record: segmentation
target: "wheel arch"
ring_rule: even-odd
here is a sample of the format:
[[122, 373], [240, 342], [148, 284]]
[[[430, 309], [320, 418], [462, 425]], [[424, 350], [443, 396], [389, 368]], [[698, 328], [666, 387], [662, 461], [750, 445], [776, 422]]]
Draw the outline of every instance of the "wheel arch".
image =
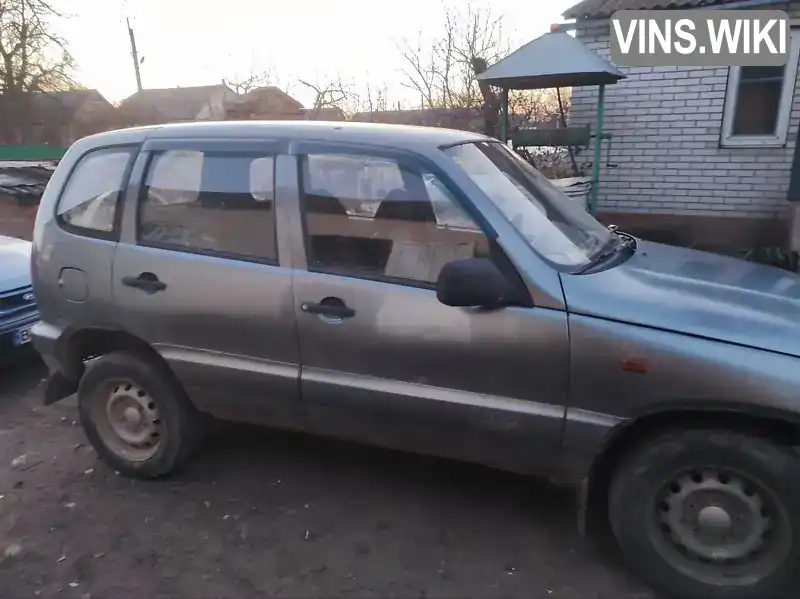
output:
[[582, 527], [600, 533], [608, 533], [607, 502], [608, 491], [615, 468], [621, 458], [629, 451], [646, 440], [667, 431], [679, 428], [688, 429], [714, 427], [761, 436], [786, 446], [800, 446], [800, 414], [768, 407], [715, 401], [707, 403], [696, 403], [654, 410], [628, 420], [613, 429], [604, 442], [592, 463], [585, 481], [584, 498], [585, 506]]
[[52, 391], [48, 391], [45, 403], [51, 404], [77, 391], [78, 384], [85, 371], [85, 364], [87, 360], [116, 351], [128, 351], [155, 362], [171, 371], [163, 357], [144, 340], [129, 332], [121, 329], [97, 327], [82, 327], [66, 331], [59, 339], [55, 349], [55, 354], [60, 367], [59, 378]]

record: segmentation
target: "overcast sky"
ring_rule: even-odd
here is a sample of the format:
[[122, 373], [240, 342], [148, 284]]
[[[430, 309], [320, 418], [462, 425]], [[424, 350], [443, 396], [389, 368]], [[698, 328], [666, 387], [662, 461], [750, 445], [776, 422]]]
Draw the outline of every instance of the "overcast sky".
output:
[[[443, 4], [466, 6], [467, 0], [241, 0], [222, 0], [203, 2], [196, 0], [54, 0], [54, 4], [73, 16], [59, 25], [78, 63], [80, 83], [100, 90], [110, 101], [118, 101], [136, 91], [125, 18], [130, 16], [136, 35], [139, 54], [145, 58], [141, 68], [144, 88], [153, 88], [216, 84], [224, 77], [234, 78], [255, 71], [272, 70], [281, 86], [300, 78], [314, 82], [340, 75], [344, 80], [370, 81], [376, 85], [387, 84], [391, 103], [417, 101], [400, 84], [402, 78], [398, 71], [403, 64], [395, 44], [402, 38], [416, 40], [420, 33], [433, 36], [442, 29]], [[548, 31], [551, 24], [562, 20], [560, 14], [578, 0], [471, 0], [474, 6], [491, 6], [493, 13], [504, 18], [506, 33], [515, 47]], [[314, 94], [296, 82], [289, 91], [307, 105]]]

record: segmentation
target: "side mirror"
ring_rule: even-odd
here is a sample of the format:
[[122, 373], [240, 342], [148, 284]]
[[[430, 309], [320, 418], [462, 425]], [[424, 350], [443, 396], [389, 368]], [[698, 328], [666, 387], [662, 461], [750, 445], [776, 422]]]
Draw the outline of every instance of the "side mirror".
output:
[[483, 258], [475, 258], [454, 261], [446, 264], [440, 272], [437, 282], [437, 300], [446, 305], [456, 307], [469, 307], [498, 308], [503, 306], [524, 304], [520, 297], [521, 293], [517, 286], [510, 281], [491, 260]]

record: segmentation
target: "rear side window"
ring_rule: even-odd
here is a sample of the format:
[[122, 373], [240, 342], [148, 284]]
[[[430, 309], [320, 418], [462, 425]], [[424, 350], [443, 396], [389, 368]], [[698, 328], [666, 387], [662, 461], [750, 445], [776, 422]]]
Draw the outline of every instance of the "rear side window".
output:
[[277, 262], [274, 204], [274, 156], [248, 152], [205, 152], [193, 150], [170, 150], [155, 155], [148, 170], [139, 211], [138, 238], [140, 243], [182, 251], [264, 262]]
[[114, 147], [90, 152], [82, 157], [72, 172], [62, 193], [56, 212], [59, 222], [69, 227], [88, 234], [110, 234], [114, 232], [116, 217], [128, 167], [135, 152], [135, 148], [127, 147]]

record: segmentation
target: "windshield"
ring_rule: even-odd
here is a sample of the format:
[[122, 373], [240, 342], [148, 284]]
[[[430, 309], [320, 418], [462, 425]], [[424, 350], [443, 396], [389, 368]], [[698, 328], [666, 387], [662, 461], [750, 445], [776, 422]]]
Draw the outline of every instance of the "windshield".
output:
[[449, 147], [444, 150], [470, 177], [492, 201], [535, 251], [555, 266], [569, 270], [578, 270], [591, 262], [594, 256], [614, 243], [613, 234], [520, 156], [499, 142], [474, 142]]

